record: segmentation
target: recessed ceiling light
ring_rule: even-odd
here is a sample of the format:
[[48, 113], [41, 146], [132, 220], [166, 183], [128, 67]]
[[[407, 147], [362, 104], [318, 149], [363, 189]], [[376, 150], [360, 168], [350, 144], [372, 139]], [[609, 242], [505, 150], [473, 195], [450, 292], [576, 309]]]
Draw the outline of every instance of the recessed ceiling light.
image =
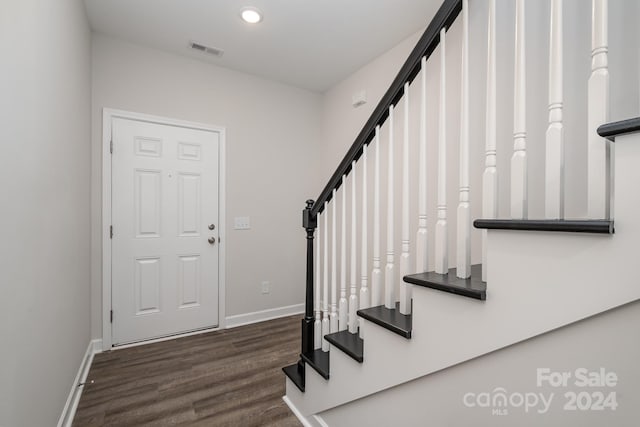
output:
[[262, 21], [262, 14], [257, 8], [251, 7], [246, 7], [241, 10], [241, 17], [246, 23], [254, 24], [258, 23]]

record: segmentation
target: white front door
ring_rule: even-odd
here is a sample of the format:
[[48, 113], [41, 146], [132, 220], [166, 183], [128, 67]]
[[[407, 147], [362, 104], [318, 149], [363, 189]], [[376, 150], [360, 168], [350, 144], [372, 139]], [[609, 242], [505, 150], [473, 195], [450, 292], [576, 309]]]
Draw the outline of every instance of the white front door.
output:
[[113, 153], [112, 158], [112, 301], [113, 317], [112, 334], [113, 346], [190, 331], [218, 326], [219, 216], [219, 133], [121, 118], [112, 118]]

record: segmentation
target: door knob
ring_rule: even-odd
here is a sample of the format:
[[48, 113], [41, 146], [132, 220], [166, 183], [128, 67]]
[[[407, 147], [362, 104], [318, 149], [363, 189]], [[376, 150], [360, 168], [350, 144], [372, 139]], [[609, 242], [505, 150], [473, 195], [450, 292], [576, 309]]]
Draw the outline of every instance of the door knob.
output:
[[215, 237], [210, 237], [208, 240], [209, 244], [214, 245], [216, 240]]
[[214, 224], [210, 224], [208, 227], [209, 230], [213, 230], [215, 229], [215, 225]]

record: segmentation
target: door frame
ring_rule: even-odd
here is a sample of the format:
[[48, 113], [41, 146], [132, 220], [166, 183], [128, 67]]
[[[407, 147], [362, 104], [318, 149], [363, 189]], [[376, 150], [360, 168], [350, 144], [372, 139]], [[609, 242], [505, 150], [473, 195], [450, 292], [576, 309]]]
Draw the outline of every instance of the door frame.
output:
[[225, 215], [226, 199], [226, 131], [224, 127], [152, 115], [109, 108], [103, 108], [102, 151], [102, 298], [102, 351], [112, 350], [112, 326], [110, 313], [112, 308], [112, 241], [110, 235], [110, 229], [112, 222], [112, 161], [111, 148], [113, 119], [119, 118], [219, 133], [219, 190], [218, 195], [219, 227], [218, 306], [218, 327], [209, 330], [225, 329], [225, 311], [226, 219]]

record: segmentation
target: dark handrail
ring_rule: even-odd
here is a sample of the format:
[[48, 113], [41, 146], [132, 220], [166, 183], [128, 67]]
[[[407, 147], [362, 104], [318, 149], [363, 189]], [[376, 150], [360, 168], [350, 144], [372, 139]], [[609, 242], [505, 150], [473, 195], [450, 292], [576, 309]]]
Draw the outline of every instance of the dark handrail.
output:
[[619, 121], [605, 124], [601, 125], [597, 130], [598, 134], [602, 137], [605, 137], [612, 141], [616, 139], [614, 137], [630, 133], [640, 132], [640, 117], [633, 118]]
[[311, 209], [312, 218], [323, 210], [325, 202], [331, 200], [333, 190], [339, 188], [342, 183], [342, 176], [349, 173], [353, 161], [360, 158], [364, 146], [372, 141], [375, 135], [375, 129], [378, 125], [382, 126], [388, 117], [389, 107], [396, 104], [404, 94], [404, 84], [413, 81], [420, 71], [422, 57], [429, 57], [435, 49], [439, 43], [440, 32], [442, 28], [448, 29], [456, 19], [462, 8], [462, 0], [445, 0], [404, 64], [391, 85], [383, 97], [359, 134]]
[[577, 232], [603, 234], [614, 234], [614, 222], [611, 220], [519, 220], [497, 219], [476, 219], [473, 224], [475, 228], [484, 229], [513, 230], [543, 231], [560, 232]]

